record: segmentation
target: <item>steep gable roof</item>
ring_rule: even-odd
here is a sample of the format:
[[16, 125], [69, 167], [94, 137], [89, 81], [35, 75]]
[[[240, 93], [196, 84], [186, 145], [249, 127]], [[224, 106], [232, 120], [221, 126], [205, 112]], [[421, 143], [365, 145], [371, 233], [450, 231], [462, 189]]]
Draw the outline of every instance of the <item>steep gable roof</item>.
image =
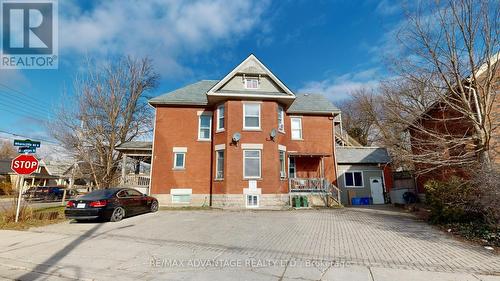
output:
[[206, 94], [219, 80], [202, 80], [197, 82], [178, 89], [161, 95], [157, 97], [150, 99], [149, 102], [152, 105], [207, 105], [208, 103]]
[[[255, 75], [265, 75], [269, 77], [284, 93], [278, 93], [279, 96], [283, 98], [294, 98], [295, 96], [293, 92], [279, 79], [253, 54], [251, 54], [243, 61], [224, 77], [208, 91], [207, 95], [210, 96], [222, 95], [229, 96], [240, 96], [243, 94], [236, 94], [225, 92], [219, 92], [224, 85], [231, 79], [239, 73], [245, 73]], [[249, 92], [243, 95], [247, 96], [265, 96], [267, 93], [255, 92]]]

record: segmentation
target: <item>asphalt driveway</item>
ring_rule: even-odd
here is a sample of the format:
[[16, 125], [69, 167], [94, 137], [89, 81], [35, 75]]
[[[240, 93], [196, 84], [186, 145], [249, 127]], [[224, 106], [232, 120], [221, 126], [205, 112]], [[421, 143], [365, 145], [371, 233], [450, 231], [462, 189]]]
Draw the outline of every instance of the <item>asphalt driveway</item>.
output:
[[125, 280], [294, 280], [500, 280], [500, 257], [481, 247], [457, 241], [421, 222], [416, 221], [409, 215], [388, 209], [345, 208], [330, 210], [278, 211], [164, 211], [129, 218], [117, 223], [65, 223], [32, 229], [28, 231], [0, 231], [0, 277], [27, 280], [40, 279], [91, 279], [104, 280], [118, 278]]

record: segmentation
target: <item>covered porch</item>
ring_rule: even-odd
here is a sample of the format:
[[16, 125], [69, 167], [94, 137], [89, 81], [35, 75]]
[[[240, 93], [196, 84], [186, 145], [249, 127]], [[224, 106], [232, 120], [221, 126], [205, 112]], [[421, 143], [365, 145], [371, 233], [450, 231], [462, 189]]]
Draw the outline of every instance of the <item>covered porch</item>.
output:
[[152, 153], [152, 142], [142, 141], [133, 141], [124, 143], [115, 148], [116, 150], [122, 153], [121, 173], [120, 184], [122, 186], [136, 189], [145, 194], [149, 194], [150, 182], [151, 161]]
[[329, 205], [329, 199], [333, 200], [335, 204], [340, 204], [340, 190], [335, 185], [331, 183], [326, 174], [325, 158], [333, 157], [329, 154], [325, 153], [308, 153], [292, 151], [288, 153], [289, 173], [289, 188], [290, 202], [292, 202], [292, 196], [301, 196], [318, 195], [325, 199], [325, 204]]

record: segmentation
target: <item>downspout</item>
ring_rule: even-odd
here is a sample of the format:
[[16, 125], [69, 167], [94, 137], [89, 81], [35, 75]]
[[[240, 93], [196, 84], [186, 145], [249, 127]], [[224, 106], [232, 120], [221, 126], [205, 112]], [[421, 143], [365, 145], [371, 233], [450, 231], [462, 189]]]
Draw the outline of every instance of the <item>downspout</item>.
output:
[[214, 170], [213, 172], [214, 153], [215, 146], [214, 145], [215, 130], [214, 129], [215, 125], [214, 125], [217, 121], [216, 119], [214, 123], [215, 111], [217, 111], [213, 109], [211, 126], [212, 126], [211, 130], [211, 134], [210, 138], [211, 142], [210, 161], [210, 184], [209, 203], [209, 207], [212, 207], [212, 199], [213, 187], [213, 183], [214, 177], [213, 179]]

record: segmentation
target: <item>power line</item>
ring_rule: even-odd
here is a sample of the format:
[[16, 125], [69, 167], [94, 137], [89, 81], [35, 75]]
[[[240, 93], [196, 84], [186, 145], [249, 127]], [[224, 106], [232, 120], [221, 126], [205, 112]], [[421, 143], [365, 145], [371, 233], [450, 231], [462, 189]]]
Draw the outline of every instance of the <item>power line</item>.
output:
[[40, 113], [29, 111], [28, 109], [20, 108], [10, 108], [11, 104], [6, 103], [0, 100], [0, 105], [3, 105], [7, 107], [3, 109], [3, 111], [10, 112], [12, 114], [27, 117], [35, 119], [41, 119], [46, 121], [50, 120], [48, 118], [44, 116]]
[[35, 138], [24, 135], [21, 135], [16, 133], [3, 130], [0, 129], [0, 133], [4, 133], [9, 134], [13, 136], [21, 137], [26, 138], [31, 140], [35, 140], [42, 141], [55, 144], [60, 144], [57, 142], [52, 140], [48, 140], [43, 138]]
[[19, 109], [23, 111], [27, 111], [31, 113], [37, 113], [41, 116], [43, 116], [46, 118], [50, 118], [51, 114], [52, 115], [49, 111], [45, 110], [40, 107], [21, 100], [13, 100], [7, 97], [0, 95], [0, 101], [2, 101], [4, 105], [5, 105], [10, 108], [14, 107], [15, 110]]
[[[7, 85], [0, 82], [0, 86], [9, 90], [12, 92], [14, 92], [22, 95], [30, 99], [31, 100], [36, 100], [40, 103], [44, 103], [48, 106], [51, 106], [44, 100], [43, 100], [33, 97], [28, 94], [21, 91], [15, 89]], [[11, 92], [10, 94], [12, 94]], [[4, 91], [5, 93], [5, 90]]]

